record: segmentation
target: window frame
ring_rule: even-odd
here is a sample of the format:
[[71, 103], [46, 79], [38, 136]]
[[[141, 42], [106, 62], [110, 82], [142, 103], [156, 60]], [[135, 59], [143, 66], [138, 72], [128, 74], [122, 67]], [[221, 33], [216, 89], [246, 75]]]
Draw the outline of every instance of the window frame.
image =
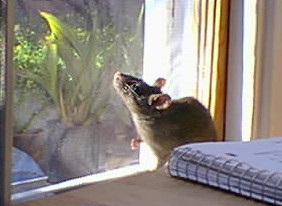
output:
[[0, 83], [3, 87], [3, 92], [1, 98], [3, 98], [3, 111], [1, 111], [0, 116], [1, 127], [0, 132], [0, 155], [1, 159], [0, 163], [1, 167], [0, 172], [0, 205], [10, 205], [11, 192], [10, 181], [11, 174], [12, 138], [13, 131], [12, 126], [12, 112], [13, 90], [13, 61], [12, 57], [13, 51], [13, 38], [14, 18], [13, 14], [14, 4], [14, 0], [7, 1], [1, 1], [1, 16], [3, 19], [3, 25], [2, 23], [1, 28], [3, 35], [2, 50], [1, 59], [2, 63], [1, 64], [1, 80], [5, 81]]
[[[0, 153], [5, 159], [0, 163], [3, 170], [0, 171], [0, 176], [2, 185], [4, 189], [0, 191], [0, 198], [4, 206], [5, 205], [10, 205], [11, 194], [10, 190], [11, 160], [12, 138], [12, 110], [13, 88], [13, 72], [12, 68], [13, 38], [13, 31], [14, 19], [13, 15], [14, 11], [14, 0], [5, 1], [6, 11], [6, 21], [7, 29], [5, 29], [5, 34], [6, 38], [3, 46], [7, 49], [7, 53], [5, 56], [5, 63], [3, 63], [6, 67], [6, 75], [7, 87], [5, 91], [6, 95], [5, 102], [5, 114], [1, 116], [1, 123], [4, 119], [4, 130], [0, 133], [0, 137], [2, 142], [0, 142]], [[214, 103], [211, 105], [217, 105], [218, 110], [214, 109], [213, 113], [220, 115], [218, 122], [219, 126], [223, 132], [225, 119], [224, 120], [225, 110], [225, 90], [226, 86], [225, 82], [226, 75], [227, 43], [227, 36], [228, 32], [227, 27], [227, 18], [222, 24], [216, 25], [225, 30], [219, 30], [221, 33], [218, 34], [220, 38], [216, 45], [221, 46], [223, 42], [225, 47], [219, 47], [219, 53], [215, 57], [213, 66], [219, 66], [217, 70], [218, 72], [213, 73], [213, 87], [216, 88], [215, 100], [209, 100]], [[229, 4], [229, 0], [218, 0], [220, 8], [224, 10]], [[220, 74], [219, 72], [224, 75], [220, 77], [224, 78], [224, 82], [214, 83]], [[228, 16], [228, 10], [226, 10], [226, 16], [221, 16], [221, 20]], [[89, 177], [81, 177], [87, 179], [96, 176], [91, 174]], [[94, 179], [86, 184], [96, 182]], [[223, 140], [223, 133], [222, 131], [220, 139]], [[144, 170], [147, 168], [140, 168], [139, 172]], [[218, 106], [219, 105], [218, 101], [220, 101], [220, 109]], [[223, 57], [223, 60], [219, 60]], [[80, 184], [76, 186], [82, 186]], [[67, 189], [68, 187], [62, 188]], [[3, 2], [1, 0], [1, 5]]]

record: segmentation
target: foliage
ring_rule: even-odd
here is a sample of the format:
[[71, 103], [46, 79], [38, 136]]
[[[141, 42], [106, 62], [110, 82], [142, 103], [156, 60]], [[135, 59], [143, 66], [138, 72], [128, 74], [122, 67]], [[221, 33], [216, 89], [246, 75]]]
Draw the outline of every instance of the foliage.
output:
[[126, 63], [124, 67], [126, 71], [137, 71], [139, 70], [138, 66], [142, 68], [143, 58], [143, 26], [142, 28], [144, 10], [144, 6], [142, 5], [141, 7], [138, 15], [136, 27], [134, 32], [133, 33], [123, 33], [122, 35], [122, 39], [123, 41], [121, 45], [122, 52], [121, 53]]
[[35, 32], [30, 30], [26, 27], [23, 32], [23, 30], [19, 25], [15, 25], [15, 36], [14, 57], [14, 61], [17, 73], [18, 74], [16, 79], [17, 83], [16, 84], [16, 88], [22, 90], [20, 91], [26, 92], [30, 90], [36, 89], [36, 86], [32, 80], [22, 77], [23, 73], [28, 72], [37, 73], [35, 74], [40, 74], [41, 70], [40, 69], [40, 65], [44, 59], [44, 41], [39, 39], [35, 36]]
[[[93, 118], [98, 118], [105, 109], [110, 96], [109, 83], [111, 80], [113, 72], [113, 66], [118, 64], [114, 61], [118, 51], [128, 66], [131, 53], [130, 47], [134, 46], [133, 42], [136, 36], [128, 33], [116, 33], [114, 25], [111, 23], [103, 27], [94, 21], [92, 31], [85, 31], [79, 28], [75, 28], [68, 25], [49, 13], [44, 12], [40, 12], [40, 14], [46, 22], [49, 27], [50, 33], [45, 39], [44, 43], [40, 42], [36, 46], [27, 41], [22, 41], [20, 48], [16, 49], [16, 61], [22, 75], [35, 82], [40, 85], [49, 95], [57, 107], [62, 119], [65, 124], [70, 126], [79, 125], [86, 125], [92, 122]], [[32, 66], [31, 70], [27, 69]]]

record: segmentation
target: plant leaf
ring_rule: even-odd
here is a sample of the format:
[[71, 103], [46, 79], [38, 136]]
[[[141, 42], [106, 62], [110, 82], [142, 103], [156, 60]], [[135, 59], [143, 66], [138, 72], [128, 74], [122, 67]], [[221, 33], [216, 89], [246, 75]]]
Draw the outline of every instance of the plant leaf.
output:
[[69, 47], [73, 49], [80, 55], [82, 51], [81, 49], [81, 45], [73, 29], [66, 24], [65, 24], [57, 18], [51, 14], [46, 12], [41, 11], [40, 14], [46, 21], [50, 29], [51, 33], [51, 35], [54, 35], [58, 41], [62, 41], [66, 44], [70, 46]]

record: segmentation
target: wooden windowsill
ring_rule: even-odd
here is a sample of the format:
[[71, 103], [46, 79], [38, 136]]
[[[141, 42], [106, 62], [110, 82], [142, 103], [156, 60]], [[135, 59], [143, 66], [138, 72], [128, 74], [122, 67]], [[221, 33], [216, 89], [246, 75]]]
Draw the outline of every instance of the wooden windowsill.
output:
[[266, 205], [266, 204], [252, 200], [216, 189], [199, 184], [178, 179], [170, 177], [163, 169], [155, 172], [146, 172], [128, 177], [124, 178], [97, 183], [81, 188], [66, 192], [42, 199], [21, 203], [15, 204], [12, 206], [94, 206], [180, 206], [189, 205], [204, 206], [208, 205], [227, 206], [253, 206], [251, 205], [259, 206]]

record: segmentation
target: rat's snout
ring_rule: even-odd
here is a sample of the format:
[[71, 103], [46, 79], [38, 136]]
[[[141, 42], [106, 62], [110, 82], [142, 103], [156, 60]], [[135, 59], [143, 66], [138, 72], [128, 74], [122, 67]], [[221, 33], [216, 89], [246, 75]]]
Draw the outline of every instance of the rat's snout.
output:
[[117, 89], [121, 87], [123, 78], [122, 77], [122, 73], [118, 71], [118, 72], [115, 73], [113, 79], [113, 85], [115, 89]]
[[115, 82], [119, 82], [123, 79], [122, 78], [121, 74], [122, 76], [121, 71], [120, 73], [119, 71], [115, 73], [113, 79], [114, 84]]
[[119, 71], [115, 73], [114, 76], [114, 80], [120, 80], [121, 78], [121, 71], [120, 73]]

